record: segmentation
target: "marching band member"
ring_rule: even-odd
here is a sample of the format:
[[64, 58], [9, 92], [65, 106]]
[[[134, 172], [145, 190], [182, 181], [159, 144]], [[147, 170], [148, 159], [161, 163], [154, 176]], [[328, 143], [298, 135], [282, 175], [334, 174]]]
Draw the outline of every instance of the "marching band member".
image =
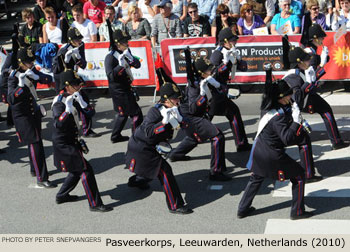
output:
[[[303, 108], [308, 95], [312, 90], [315, 86], [315, 83], [307, 82], [305, 76], [303, 72], [307, 70], [310, 67], [311, 57], [305, 50], [300, 47], [292, 47], [289, 51], [288, 56], [288, 60], [291, 68], [283, 78], [286, 82], [293, 90], [293, 100], [295, 101], [299, 108]], [[310, 138], [308, 134], [304, 134], [304, 141], [299, 142], [299, 153], [301, 162], [301, 166], [304, 168], [305, 172], [306, 183], [316, 182], [322, 179], [322, 177], [315, 174], [314, 159], [313, 161], [312, 147]]]
[[18, 51], [17, 56], [19, 68], [12, 71], [8, 79], [8, 101], [11, 107], [13, 120], [15, 125], [17, 137], [20, 143], [28, 144], [29, 156], [31, 169], [31, 173], [36, 175], [38, 187], [51, 188], [57, 187], [48, 180], [49, 176], [46, 164], [44, 149], [41, 134], [41, 118], [47, 115], [43, 105], [38, 105], [36, 101], [38, 99], [35, 87], [37, 82], [50, 84], [52, 80], [51, 76], [42, 73], [36, 70], [33, 63], [34, 57], [30, 48], [20, 48]]
[[304, 200], [304, 196], [305, 180], [303, 168], [285, 152], [285, 147], [296, 144], [303, 140], [303, 129], [301, 123], [300, 111], [295, 101], [291, 107], [291, 99], [293, 91], [284, 80], [282, 80], [266, 87], [261, 106], [262, 116], [259, 123], [258, 130], [248, 163], [247, 167], [252, 173], [241, 200], [239, 204], [237, 218], [243, 218], [252, 214], [255, 208], [251, 206], [252, 202], [265, 178], [270, 178], [281, 181], [288, 179], [292, 182], [292, 203], [290, 217], [292, 220], [296, 220], [311, 217], [314, 213], [305, 211]]
[[[86, 68], [87, 64], [85, 57], [85, 46], [82, 40], [83, 37], [77, 28], [70, 27], [67, 32], [68, 42], [69, 43], [62, 45], [53, 61], [53, 68], [52, 68], [56, 85], [56, 93], [58, 94], [60, 91], [60, 86], [61, 80], [59, 79], [61, 73], [65, 71], [65, 69], [72, 69], [78, 71], [79, 68], [84, 69]], [[87, 114], [83, 111], [79, 111], [79, 116], [82, 122], [83, 134], [86, 137], [99, 137], [100, 135], [92, 130], [92, 118], [95, 113], [89, 113]], [[86, 93], [85, 94], [82, 89], [80, 92], [85, 102], [89, 104], [89, 98]], [[89, 105], [89, 108], [94, 111], [95, 111], [93, 107]]]
[[129, 140], [126, 156], [126, 164], [130, 171], [137, 174], [129, 178], [128, 186], [133, 187], [137, 187], [141, 189], [149, 189], [148, 182], [157, 177], [164, 189], [166, 196], [166, 200], [170, 213], [179, 214], [189, 214], [194, 212], [186, 206], [182, 197], [171, 168], [167, 161], [161, 155], [157, 150], [162, 142], [167, 142], [172, 139], [181, 126], [184, 126], [183, 118], [178, 110], [181, 94], [176, 84], [165, 82], [160, 89], [160, 102], [150, 109], [144, 120], [134, 133]]
[[199, 74], [195, 77], [191, 62], [191, 58], [189, 50], [185, 50], [186, 58], [186, 66], [188, 75], [188, 84], [186, 92], [186, 102], [182, 103], [180, 107], [181, 112], [189, 122], [189, 127], [185, 129], [186, 135], [177, 148], [172, 151], [169, 155], [171, 161], [187, 160], [191, 157], [185, 156], [200, 143], [204, 142], [209, 138], [211, 142], [211, 158], [209, 179], [217, 181], [228, 181], [232, 178], [223, 173], [226, 169], [225, 158], [225, 138], [223, 134], [209, 119], [207, 112], [209, 108], [209, 100], [216, 95], [219, 95], [218, 91], [211, 92], [209, 87], [212, 86], [218, 87], [221, 85], [210, 75], [214, 67], [209, 60], [202, 58], [197, 58], [194, 65]]
[[209, 115], [211, 119], [216, 115], [224, 115], [229, 121], [230, 125], [235, 141], [238, 152], [243, 151], [247, 151], [251, 149], [251, 145], [248, 142], [244, 126], [239, 107], [231, 100], [227, 96], [228, 88], [227, 83], [231, 71], [231, 79], [234, 79], [236, 68], [242, 70], [246, 70], [247, 67], [245, 62], [239, 59], [238, 55], [237, 55], [235, 46], [239, 37], [234, 34], [230, 28], [226, 28], [221, 30], [218, 36], [219, 46], [213, 51], [210, 60], [217, 68], [216, 81], [219, 82], [222, 89], [222, 94], [214, 96], [210, 103]]
[[[107, 212], [112, 210], [112, 208], [103, 204], [97, 185], [93, 169], [87, 160], [83, 156], [83, 152], [87, 153], [88, 149], [83, 139], [79, 139], [79, 126], [80, 128], [78, 113], [79, 108], [83, 109], [87, 109], [88, 105], [79, 92], [83, 82], [74, 70], [67, 70], [61, 74], [60, 79], [62, 81], [61, 86], [62, 89], [59, 95], [55, 97], [52, 106], [54, 126], [52, 135], [53, 143], [54, 163], [57, 168], [64, 172], [69, 172], [61, 188], [56, 196], [56, 203], [59, 204], [78, 200], [78, 196], [69, 194], [76, 186], [81, 178], [91, 211], [102, 212]], [[92, 112], [87, 110], [86, 113]]]
[[126, 136], [122, 136], [121, 133], [126, 123], [129, 116], [132, 118], [132, 133], [142, 123], [143, 119], [142, 111], [137, 103], [134, 91], [131, 85], [133, 81], [133, 76], [130, 67], [140, 68], [141, 64], [138, 58], [132, 55], [127, 42], [130, 40], [130, 36], [123, 31], [119, 29], [113, 32], [111, 44], [112, 50], [105, 58], [105, 69], [108, 80], [110, 93], [112, 97], [114, 109], [117, 113], [115, 119], [111, 139], [112, 143], [126, 141], [130, 138]]
[[[307, 82], [315, 86], [310, 92], [306, 95], [304, 103], [303, 112], [307, 112], [311, 114], [316, 113], [320, 114], [325, 124], [328, 136], [332, 144], [332, 149], [335, 150], [347, 147], [349, 144], [344, 143], [340, 135], [332, 109], [328, 103], [316, 92], [318, 84], [318, 80], [325, 74], [324, 68], [325, 64], [329, 61], [328, 51], [327, 47], [323, 45], [323, 40], [327, 35], [319, 24], [312, 24], [308, 29], [308, 42], [306, 45], [305, 51], [311, 54], [311, 66], [305, 70], [305, 77]], [[317, 54], [317, 47], [322, 47], [321, 55]]]

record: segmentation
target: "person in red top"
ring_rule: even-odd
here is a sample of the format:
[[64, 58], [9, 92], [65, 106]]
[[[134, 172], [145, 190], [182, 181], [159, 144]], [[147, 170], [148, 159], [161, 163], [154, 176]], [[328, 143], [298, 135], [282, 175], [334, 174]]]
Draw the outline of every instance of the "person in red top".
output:
[[87, 18], [94, 22], [97, 27], [98, 29], [105, 20], [104, 15], [104, 9], [106, 6], [106, 5], [103, 1], [97, 0], [89, 0], [89, 1], [84, 3], [83, 9], [84, 13], [84, 18], [87, 19]]

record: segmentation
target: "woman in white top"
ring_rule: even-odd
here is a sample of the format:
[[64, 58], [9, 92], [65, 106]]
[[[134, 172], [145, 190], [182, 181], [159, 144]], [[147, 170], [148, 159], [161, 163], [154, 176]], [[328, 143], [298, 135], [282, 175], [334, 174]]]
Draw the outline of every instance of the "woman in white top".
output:
[[124, 23], [124, 25], [129, 21], [131, 20], [131, 17], [128, 16], [128, 11], [131, 6], [136, 5], [136, 1], [134, 0], [123, 0], [119, 2], [118, 7], [118, 12], [117, 10], [119, 20]]
[[146, 19], [151, 24], [152, 24], [154, 16], [159, 13], [159, 10], [158, 5], [160, 4], [160, 0], [139, 0], [138, 2], [138, 6], [142, 13], [142, 17]]
[[61, 26], [60, 28], [61, 23], [59, 19], [57, 19], [57, 15], [55, 11], [52, 7], [47, 7], [44, 9], [45, 17], [48, 22], [43, 25], [43, 43], [54, 43], [61, 44], [62, 42], [62, 33]]
[[335, 17], [334, 15], [331, 27], [333, 31], [337, 31], [340, 27], [342, 24], [343, 26], [344, 22], [348, 31], [350, 28], [350, 13], [349, 15], [350, 9], [350, 1], [348, 0], [340, 0], [340, 2], [341, 10], [335, 12]]
[[75, 21], [72, 23], [71, 27], [76, 27], [82, 35], [84, 39], [82, 39], [84, 43], [91, 42], [96, 42], [97, 40], [97, 28], [95, 24], [90, 20], [89, 19], [85, 19], [83, 13], [83, 9], [81, 5], [75, 5], [72, 9], [72, 11], [73, 17]]

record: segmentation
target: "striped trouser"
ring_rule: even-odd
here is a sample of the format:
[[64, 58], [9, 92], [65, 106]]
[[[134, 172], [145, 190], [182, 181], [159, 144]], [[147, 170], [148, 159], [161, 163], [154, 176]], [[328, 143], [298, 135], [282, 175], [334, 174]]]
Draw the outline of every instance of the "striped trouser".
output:
[[165, 193], [166, 195], [166, 199], [167, 205], [170, 210], [174, 210], [183, 206], [184, 206], [184, 202], [182, 197], [178, 186], [172, 171], [172, 169], [168, 163], [163, 159], [161, 163], [160, 171], [159, 172], [158, 177]]
[[48, 172], [45, 158], [45, 154], [43, 145], [42, 140], [38, 140], [40, 141], [34, 143], [28, 144], [28, 148], [30, 161], [31, 172], [34, 172], [37, 178], [38, 183], [39, 182], [46, 181], [48, 180]]
[[67, 196], [71, 191], [75, 188], [81, 178], [81, 180], [84, 188], [90, 207], [94, 207], [102, 205], [102, 200], [100, 196], [95, 177], [94, 172], [90, 164], [85, 160], [86, 168], [84, 171], [80, 172], [70, 172], [64, 181], [64, 182], [62, 186], [56, 196], [58, 198]]

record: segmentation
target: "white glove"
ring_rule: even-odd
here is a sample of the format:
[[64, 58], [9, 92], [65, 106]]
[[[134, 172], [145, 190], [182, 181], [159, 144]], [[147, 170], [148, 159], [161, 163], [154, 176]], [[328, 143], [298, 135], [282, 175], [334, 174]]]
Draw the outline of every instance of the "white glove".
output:
[[237, 51], [236, 47], [233, 46], [230, 50], [233, 56], [238, 60], [242, 59], [241, 58], [241, 57], [237, 52]]
[[172, 110], [172, 114], [174, 117], [179, 123], [182, 122], [183, 118], [180, 113], [178, 109], [179, 108], [175, 106], [171, 108]]
[[323, 67], [327, 62], [327, 60], [329, 52], [327, 47], [325, 46], [324, 45], [320, 56], [321, 60], [320, 61], [320, 65]]
[[316, 74], [312, 66], [311, 66], [306, 70], [305, 71], [306, 82], [311, 83], [317, 82], [316, 81]]
[[66, 105], [65, 112], [72, 114], [73, 112], [73, 102], [74, 98], [73, 95], [69, 95], [71, 96], [66, 97], [65, 104]]
[[211, 76], [210, 76], [205, 79], [210, 85], [211, 85], [216, 88], [219, 88], [220, 87], [220, 83], [217, 81]]
[[124, 55], [122, 54], [118, 56], [119, 65], [125, 68], [126, 66], [126, 62], [124, 58]]
[[86, 108], [88, 104], [84, 101], [80, 93], [77, 91], [78, 92], [74, 92], [73, 95], [74, 100], [76, 100], [82, 108]]
[[75, 59], [79, 59], [77, 60], [81, 59], [81, 56], [79, 51], [79, 47], [76, 47], [72, 49], [72, 54], [77, 58]]
[[34, 80], [39, 80], [39, 76], [32, 71], [31, 69], [27, 69], [25, 73], [26, 76], [29, 77]]
[[171, 108], [163, 108], [160, 112], [162, 116], [163, 117], [162, 122], [164, 125], [168, 124], [170, 119], [170, 115], [172, 110]]
[[231, 61], [233, 65], [234, 64], [236, 63], [236, 55], [237, 57], [236, 52], [234, 47], [229, 50], [225, 51], [223, 54], [223, 63], [226, 64], [230, 61]]
[[296, 102], [295, 101], [292, 105], [292, 115], [293, 121], [299, 124], [301, 123], [300, 109], [299, 108]]
[[24, 87], [25, 83], [24, 79], [26, 76], [26, 74], [25, 73], [21, 73], [21, 75], [20, 73], [18, 77], [19, 81], [18, 86], [20, 87]]
[[208, 88], [207, 82], [205, 79], [201, 81], [200, 84], [200, 94], [201, 96], [205, 96], [207, 92]]
[[68, 50], [65, 55], [64, 61], [66, 62], [64, 63], [69, 63], [69, 61], [70, 61], [73, 54], [73, 49], [69, 50]]
[[123, 58], [125, 58], [130, 62], [134, 61], [133, 60], [133, 57], [130, 52], [128, 48], [125, 50], [124, 51], [122, 55], [125, 57]]

